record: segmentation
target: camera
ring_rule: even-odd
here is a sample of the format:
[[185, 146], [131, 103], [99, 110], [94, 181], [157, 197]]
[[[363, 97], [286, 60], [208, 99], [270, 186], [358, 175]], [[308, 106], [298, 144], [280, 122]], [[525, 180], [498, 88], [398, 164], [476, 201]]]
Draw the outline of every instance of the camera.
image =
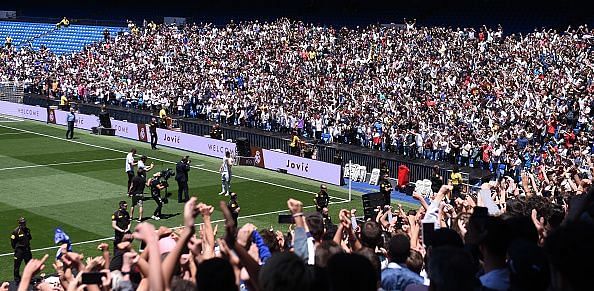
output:
[[166, 169], [161, 171], [160, 174], [160, 182], [163, 186], [167, 187], [169, 186], [168, 181], [169, 178], [175, 175], [175, 172], [172, 170], [168, 168]]
[[169, 182], [168, 184], [168, 179], [175, 175], [174, 171], [168, 168], [160, 172], [159, 183], [163, 186], [165, 187], [165, 194], [162, 200], [164, 204], [168, 204], [168, 199], [172, 194], [168, 192]]

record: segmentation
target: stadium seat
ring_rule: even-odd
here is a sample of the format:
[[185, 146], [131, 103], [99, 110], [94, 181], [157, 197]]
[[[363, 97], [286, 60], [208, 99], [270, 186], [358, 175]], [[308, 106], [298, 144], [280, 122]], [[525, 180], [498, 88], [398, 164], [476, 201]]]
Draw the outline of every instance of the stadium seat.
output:
[[103, 30], [108, 29], [112, 35], [123, 29], [127, 31], [127, 28], [121, 27], [94, 26], [82, 25], [73, 25], [57, 30], [55, 30], [55, 24], [0, 21], [0, 37], [4, 38], [9, 35], [13, 38], [13, 42], [16, 47], [21, 47], [28, 46], [30, 41], [32, 47], [37, 50], [42, 44], [52, 51], [57, 54], [67, 54], [73, 52], [82, 50], [87, 45], [103, 40]]
[[358, 171], [357, 181], [360, 182], [364, 182], [366, 181], [367, 173], [367, 167], [365, 166], [359, 166]]

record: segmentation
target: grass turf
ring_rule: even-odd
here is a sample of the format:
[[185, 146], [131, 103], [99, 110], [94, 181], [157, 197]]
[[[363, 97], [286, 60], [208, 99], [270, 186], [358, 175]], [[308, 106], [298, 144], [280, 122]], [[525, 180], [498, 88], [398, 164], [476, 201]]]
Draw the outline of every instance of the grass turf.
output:
[[[216, 195], [220, 190], [219, 159], [161, 147], [158, 151], [151, 150], [148, 144], [116, 137], [95, 136], [86, 131], [76, 130], [74, 141], [64, 140], [65, 128], [30, 121], [0, 123], [0, 182], [3, 186], [0, 203], [0, 233], [5, 239], [5, 243], [0, 244], [0, 279], [11, 280], [13, 255], [9, 242], [10, 233], [17, 225], [16, 220], [21, 216], [26, 218], [33, 237], [32, 246], [34, 257], [41, 257], [44, 253], [55, 254], [53, 239], [53, 228], [61, 226], [75, 244], [74, 251], [90, 256], [99, 255], [96, 246], [102, 240], [111, 244], [109, 237], [113, 236], [110, 219], [120, 200], [129, 200], [125, 194], [127, 177], [124, 171], [126, 153], [134, 146], [139, 153], [149, 156], [148, 163], [155, 163], [155, 168], [151, 173], [167, 168], [175, 168], [173, 163], [179, 160], [181, 156], [189, 154], [194, 167], [190, 172], [189, 183], [191, 196], [196, 196], [200, 201], [217, 206], [219, 201], [227, 198]], [[277, 214], [286, 210], [286, 200], [290, 197], [301, 200], [312, 211], [314, 193], [319, 190], [319, 182], [252, 167], [235, 167], [231, 190], [238, 193], [241, 208], [240, 224], [250, 222], [261, 228], [273, 227], [285, 231], [288, 225], [277, 225]], [[353, 192], [353, 201], [347, 202], [348, 192], [343, 188], [329, 185], [329, 192], [332, 197], [330, 211], [334, 219], [341, 208], [356, 208], [362, 213], [360, 193]], [[170, 203], [164, 206], [163, 212], [171, 217], [157, 221], [149, 220], [152, 224], [173, 227], [180, 225], [183, 205], [176, 203], [177, 187], [172, 178], [170, 190], [174, 194]], [[150, 217], [156, 205], [152, 200], [146, 200], [143, 217]], [[214, 221], [222, 219], [222, 213], [217, 209], [212, 217]], [[46, 273], [53, 273], [50, 264], [46, 263]]]

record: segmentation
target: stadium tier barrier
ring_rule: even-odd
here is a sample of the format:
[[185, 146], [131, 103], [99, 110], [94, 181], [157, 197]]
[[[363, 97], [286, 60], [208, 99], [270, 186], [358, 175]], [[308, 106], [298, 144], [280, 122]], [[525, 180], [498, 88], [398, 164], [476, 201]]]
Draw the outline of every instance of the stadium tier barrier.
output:
[[[255, 160], [255, 166], [276, 171], [282, 171], [292, 175], [336, 185], [340, 185], [341, 173], [340, 165], [337, 165], [295, 156], [285, 153], [258, 148]], [[236, 153], [236, 143], [220, 140], [159, 128], [157, 132], [159, 145], [188, 151], [204, 155], [220, 158], [224, 157], [226, 151]], [[67, 125], [66, 119], [68, 112], [55, 109], [0, 101], [0, 114], [50, 123], [63, 126]], [[140, 123], [132, 123], [124, 121], [112, 120], [112, 127], [115, 131], [115, 136], [146, 142], [150, 140], [148, 125]], [[99, 117], [92, 115], [77, 113], [76, 117], [75, 128], [89, 130], [99, 126]]]

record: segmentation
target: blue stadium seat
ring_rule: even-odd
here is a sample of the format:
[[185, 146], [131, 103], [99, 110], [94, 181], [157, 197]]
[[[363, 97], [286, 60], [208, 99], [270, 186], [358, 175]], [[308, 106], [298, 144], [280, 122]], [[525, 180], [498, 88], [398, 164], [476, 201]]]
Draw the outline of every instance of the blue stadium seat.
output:
[[93, 26], [81, 25], [74, 25], [56, 30], [54, 24], [40, 23], [16, 22], [0, 21], [0, 37], [4, 38], [9, 34], [13, 39], [13, 43], [18, 47], [27, 46], [30, 41], [33, 48], [38, 50], [41, 45], [44, 45], [56, 54], [67, 54], [81, 50], [87, 45], [103, 40], [103, 30], [108, 29], [113, 36], [120, 30], [128, 30], [124, 27]]

